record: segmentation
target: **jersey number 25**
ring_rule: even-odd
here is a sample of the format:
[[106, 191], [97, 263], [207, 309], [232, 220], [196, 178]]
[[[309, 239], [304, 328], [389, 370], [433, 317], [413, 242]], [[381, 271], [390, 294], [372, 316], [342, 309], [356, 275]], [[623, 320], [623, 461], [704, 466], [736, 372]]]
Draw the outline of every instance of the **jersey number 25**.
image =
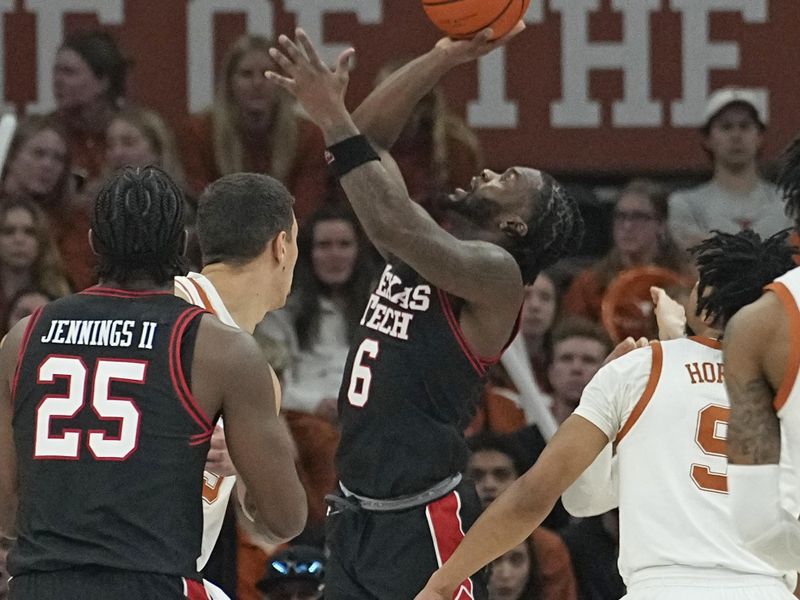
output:
[[[50, 384], [61, 378], [67, 380], [67, 395], [46, 395], [36, 408], [34, 458], [45, 459], [78, 460], [82, 437], [84, 432], [79, 429], [64, 428], [58, 435], [52, 431], [52, 421], [75, 418], [84, 406], [89, 370], [80, 357], [73, 356], [51, 355], [44, 360], [38, 370], [38, 384]], [[131, 398], [112, 397], [110, 388], [113, 381], [141, 384], [145, 382], [147, 363], [141, 361], [98, 359], [94, 371], [90, 401], [92, 409], [100, 420], [118, 422], [118, 435], [113, 437], [103, 430], [88, 430], [88, 448], [95, 459], [120, 461], [128, 458], [137, 448], [141, 413]]]

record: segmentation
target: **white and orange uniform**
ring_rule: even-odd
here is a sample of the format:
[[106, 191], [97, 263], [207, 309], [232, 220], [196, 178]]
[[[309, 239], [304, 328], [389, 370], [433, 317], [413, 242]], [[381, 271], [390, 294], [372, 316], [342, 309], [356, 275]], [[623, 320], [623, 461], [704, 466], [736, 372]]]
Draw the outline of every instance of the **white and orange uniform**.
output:
[[[205, 470], [202, 499], [203, 503], [203, 524], [202, 551], [197, 560], [197, 570], [203, 570], [217, 541], [227, 509], [228, 502], [236, 482], [236, 476], [221, 477]], [[214, 314], [224, 324], [238, 328], [212, 283], [203, 275], [192, 272], [185, 277], [181, 276], [175, 278], [174, 282], [176, 294], [188, 300], [194, 304], [205, 308]], [[217, 427], [223, 427], [222, 419], [220, 418]]]
[[[800, 465], [800, 378], [800, 344], [800, 268], [794, 268], [765, 288], [778, 298], [787, 318], [788, 328], [789, 351], [782, 381], [775, 394], [773, 407], [780, 423], [781, 465], [767, 464], [734, 464], [729, 467], [734, 515], [742, 542], [757, 555], [776, 567], [796, 570], [800, 568], [800, 523], [797, 518], [797, 512], [786, 506], [784, 498], [785, 463], [796, 466]], [[800, 475], [792, 470], [794, 477]], [[742, 399], [744, 404], [751, 399]]]
[[[726, 435], [729, 403], [723, 380], [722, 351], [718, 342], [702, 338], [687, 338], [658, 343], [632, 352], [603, 367], [584, 390], [580, 404], [575, 413], [599, 427], [616, 446], [618, 500], [620, 512], [620, 572], [629, 590], [627, 598], [651, 598], [658, 591], [658, 598], [775, 598], [792, 598], [794, 578], [774, 568], [744, 548], [738, 538], [727, 493]], [[606, 474], [610, 474], [608, 450], [605, 455]]]

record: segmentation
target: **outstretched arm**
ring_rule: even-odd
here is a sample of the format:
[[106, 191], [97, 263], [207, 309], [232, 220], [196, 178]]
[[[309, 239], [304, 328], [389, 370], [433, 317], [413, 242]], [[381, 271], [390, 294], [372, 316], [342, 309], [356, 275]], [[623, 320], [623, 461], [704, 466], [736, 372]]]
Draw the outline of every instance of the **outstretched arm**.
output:
[[781, 308], [773, 294], [766, 294], [762, 299], [738, 312], [727, 326], [724, 341], [724, 358], [725, 380], [731, 404], [727, 443], [729, 464], [727, 474], [734, 522], [744, 543], [752, 552], [777, 568], [797, 571], [800, 567], [800, 522], [781, 507], [779, 464], [781, 449], [780, 424], [773, 402], [781, 378], [770, 370], [765, 354], [781, 347], [781, 338], [786, 336], [786, 323], [781, 317]]
[[[480, 305], [497, 304], [502, 313], [516, 312], [522, 295], [521, 276], [513, 257], [498, 246], [484, 242], [458, 240], [443, 230], [411, 201], [406, 191], [378, 160], [362, 164], [343, 176], [340, 181], [366, 233], [377, 246], [397, 256], [438, 287], [471, 303]], [[268, 73], [270, 78], [293, 94], [322, 130], [329, 147], [361, 133], [345, 107], [344, 98], [349, 79], [348, 64], [352, 51], [343, 53], [334, 72], [323, 64], [304, 32], [297, 30], [298, 46], [285, 36], [279, 37], [283, 52], [273, 48], [270, 54], [289, 77]], [[519, 288], [518, 298], [507, 290]], [[414, 94], [409, 94], [407, 104], [411, 107]], [[447, 60], [455, 65], [452, 53]]]
[[536, 464], [494, 501], [472, 527], [450, 558], [431, 578], [425, 589], [418, 595], [417, 600], [449, 600], [460, 583], [499, 556], [521, 543], [545, 518], [561, 494], [596, 457], [608, 442], [606, 434], [583, 417], [572, 415], [565, 421], [543, 452]]
[[469, 41], [455, 41], [444, 37], [433, 49], [411, 61], [391, 74], [375, 88], [353, 113], [353, 119], [356, 125], [378, 149], [389, 150], [396, 141], [418, 102], [428, 94], [446, 73], [459, 64], [470, 62], [503, 45], [526, 27], [521, 20], [514, 29], [502, 39], [491, 42], [491, 30], [485, 30]]

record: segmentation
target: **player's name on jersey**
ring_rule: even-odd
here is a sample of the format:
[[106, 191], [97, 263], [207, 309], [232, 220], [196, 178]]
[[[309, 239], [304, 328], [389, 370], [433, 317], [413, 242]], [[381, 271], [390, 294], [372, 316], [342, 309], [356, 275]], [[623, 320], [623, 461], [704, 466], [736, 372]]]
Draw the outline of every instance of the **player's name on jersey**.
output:
[[431, 287], [426, 284], [414, 286], [404, 286], [400, 277], [393, 273], [391, 265], [387, 265], [382, 275], [375, 291], [371, 296], [361, 320], [361, 325], [401, 340], [408, 340], [408, 329], [414, 317], [414, 312], [423, 312], [428, 310], [430, 306]]
[[692, 384], [707, 383], [715, 383], [719, 384], [724, 383], [723, 364], [707, 362], [699, 363], [695, 362], [686, 364], [685, 365]]
[[152, 349], [157, 326], [155, 322], [145, 321], [139, 322], [132, 320], [56, 320], [51, 321], [48, 333], [40, 338], [40, 343], [49, 344], [87, 346], [130, 347], [136, 342], [139, 349]]

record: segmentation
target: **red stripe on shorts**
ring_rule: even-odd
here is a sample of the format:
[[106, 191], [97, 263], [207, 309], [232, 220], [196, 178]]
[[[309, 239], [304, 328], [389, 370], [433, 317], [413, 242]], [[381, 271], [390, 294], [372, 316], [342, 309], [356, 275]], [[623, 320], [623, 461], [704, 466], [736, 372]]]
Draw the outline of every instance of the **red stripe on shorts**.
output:
[[185, 596], [190, 600], [209, 600], [209, 597], [201, 581], [187, 579], [183, 577]]
[[[465, 535], [460, 515], [461, 502], [460, 495], [455, 491], [426, 506], [426, 514], [439, 567], [449, 559]], [[453, 600], [474, 600], [473, 585], [471, 579], [467, 578], [459, 587], [453, 595]]]

